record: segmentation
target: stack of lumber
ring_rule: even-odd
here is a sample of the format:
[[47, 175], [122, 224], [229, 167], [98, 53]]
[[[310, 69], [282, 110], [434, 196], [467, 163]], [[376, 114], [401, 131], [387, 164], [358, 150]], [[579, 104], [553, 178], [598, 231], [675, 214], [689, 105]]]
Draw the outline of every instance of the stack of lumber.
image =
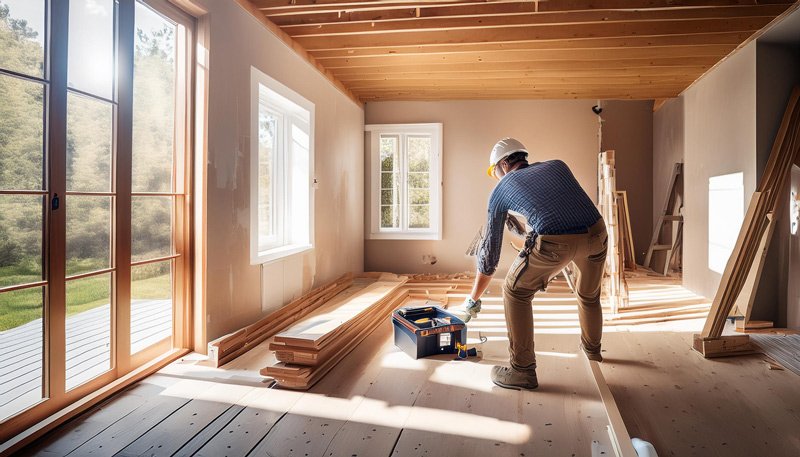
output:
[[623, 260], [623, 265], [625, 269], [635, 270], [637, 269], [631, 223], [630, 218], [628, 199], [626, 191], [616, 191], [615, 193], [617, 202], [619, 223], [619, 234]]
[[[727, 354], [710, 352], [707, 348], [715, 348], [734, 353], [747, 351], [745, 344], [733, 344], [725, 346], [710, 344], [711, 340], [720, 338], [727, 318], [743, 289], [749, 284], [745, 301], [749, 307], [753, 303], [749, 297], [755, 293], [764, 260], [764, 255], [774, 229], [774, 221], [786, 205], [786, 188], [793, 164], [798, 162], [800, 147], [800, 88], [795, 88], [791, 96], [763, 175], [756, 191], [752, 197], [735, 246], [726, 266], [721, 282], [713, 301], [712, 307], [702, 333], [695, 336], [695, 348], [707, 357]], [[742, 341], [746, 340], [746, 334], [739, 337]]]
[[599, 153], [598, 168], [598, 203], [600, 211], [605, 223], [608, 234], [608, 251], [606, 259], [606, 290], [612, 313], [616, 313], [620, 307], [624, 307], [627, 301], [627, 293], [623, 271], [624, 259], [623, 248], [621, 244], [619, 217], [619, 210], [616, 191], [615, 166], [615, 151], [611, 150]]
[[356, 278], [351, 287], [331, 299], [306, 318], [274, 337], [269, 349], [275, 351], [278, 363], [264, 368], [259, 372], [263, 375], [274, 378], [281, 387], [304, 390], [308, 389], [340, 361], [389, 316], [408, 296], [403, 286], [408, 281], [406, 277], [384, 273], [376, 277], [368, 275]]
[[353, 275], [349, 272], [331, 283], [313, 290], [263, 318], [251, 325], [221, 337], [208, 343], [208, 361], [215, 367], [219, 367], [231, 361], [285, 328], [306, 316], [353, 284]]

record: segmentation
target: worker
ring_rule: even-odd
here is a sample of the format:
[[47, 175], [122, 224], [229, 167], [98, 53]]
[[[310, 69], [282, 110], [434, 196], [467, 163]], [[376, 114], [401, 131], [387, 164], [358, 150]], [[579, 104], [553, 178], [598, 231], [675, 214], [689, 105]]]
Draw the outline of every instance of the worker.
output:
[[528, 151], [522, 143], [513, 138], [504, 138], [495, 144], [490, 155], [488, 174], [498, 180], [488, 202], [488, 224], [477, 255], [477, 273], [471, 293], [465, 300], [463, 310], [467, 321], [477, 316], [481, 308], [480, 298], [489, 285], [499, 262], [504, 227], [510, 211], [526, 217], [528, 230], [518, 226], [514, 231], [527, 231], [524, 246], [508, 271], [503, 286], [503, 297], [510, 349], [510, 367], [494, 366], [490, 377], [497, 386], [514, 389], [534, 389], [538, 387], [533, 331], [532, 299], [537, 291], [544, 290], [555, 275], [573, 261], [581, 332], [581, 348], [591, 360], [601, 361], [602, 312], [600, 302], [601, 283], [607, 248], [607, 234], [604, 221], [593, 203], [564, 162], [559, 159], [528, 164]]

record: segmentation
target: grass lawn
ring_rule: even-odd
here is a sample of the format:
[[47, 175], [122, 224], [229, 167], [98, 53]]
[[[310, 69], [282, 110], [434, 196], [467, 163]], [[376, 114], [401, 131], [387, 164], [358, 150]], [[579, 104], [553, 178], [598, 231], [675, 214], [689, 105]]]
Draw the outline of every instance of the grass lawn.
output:
[[[43, 288], [33, 288], [0, 294], [0, 331], [4, 331], [43, 317]], [[110, 273], [93, 277], [85, 278], [67, 282], [67, 315], [72, 315], [107, 304], [110, 300]], [[133, 299], [171, 299], [171, 293], [170, 272], [150, 277], [135, 279], [132, 283], [132, 293]], [[37, 281], [42, 276], [36, 271], [18, 271], [22, 268], [12, 267], [2, 267], [0, 271], [0, 286], [20, 283]]]

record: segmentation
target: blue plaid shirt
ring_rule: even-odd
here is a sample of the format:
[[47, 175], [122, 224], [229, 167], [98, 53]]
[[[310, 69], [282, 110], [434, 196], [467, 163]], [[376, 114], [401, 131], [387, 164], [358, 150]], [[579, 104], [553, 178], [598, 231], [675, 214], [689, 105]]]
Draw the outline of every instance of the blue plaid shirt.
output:
[[503, 236], [503, 230], [508, 211], [513, 211], [525, 217], [533, 235], [552, 235], [586, 233], [590, 227], [600, 220], [601, 216], [591, 199], [582, 188], [566, 164], [558, 159], [544, 162], [537, 162], [511, 172], [505, 176], [497, 185], [490, 196], [488, 206], [488, 221], [484, 238], [478, 253], [478, 269], [482, 274], [493, 275], [499, 262]]

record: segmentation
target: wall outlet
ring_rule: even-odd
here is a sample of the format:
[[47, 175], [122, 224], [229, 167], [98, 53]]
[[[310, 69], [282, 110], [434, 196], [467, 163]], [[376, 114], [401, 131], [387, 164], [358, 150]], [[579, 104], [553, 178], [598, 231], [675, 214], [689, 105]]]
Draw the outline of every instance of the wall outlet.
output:
[[433, 265], [437, 263], [438, 259], [433, 255], [423, 255], [422, 258], [422, 263], [428, 265]]

